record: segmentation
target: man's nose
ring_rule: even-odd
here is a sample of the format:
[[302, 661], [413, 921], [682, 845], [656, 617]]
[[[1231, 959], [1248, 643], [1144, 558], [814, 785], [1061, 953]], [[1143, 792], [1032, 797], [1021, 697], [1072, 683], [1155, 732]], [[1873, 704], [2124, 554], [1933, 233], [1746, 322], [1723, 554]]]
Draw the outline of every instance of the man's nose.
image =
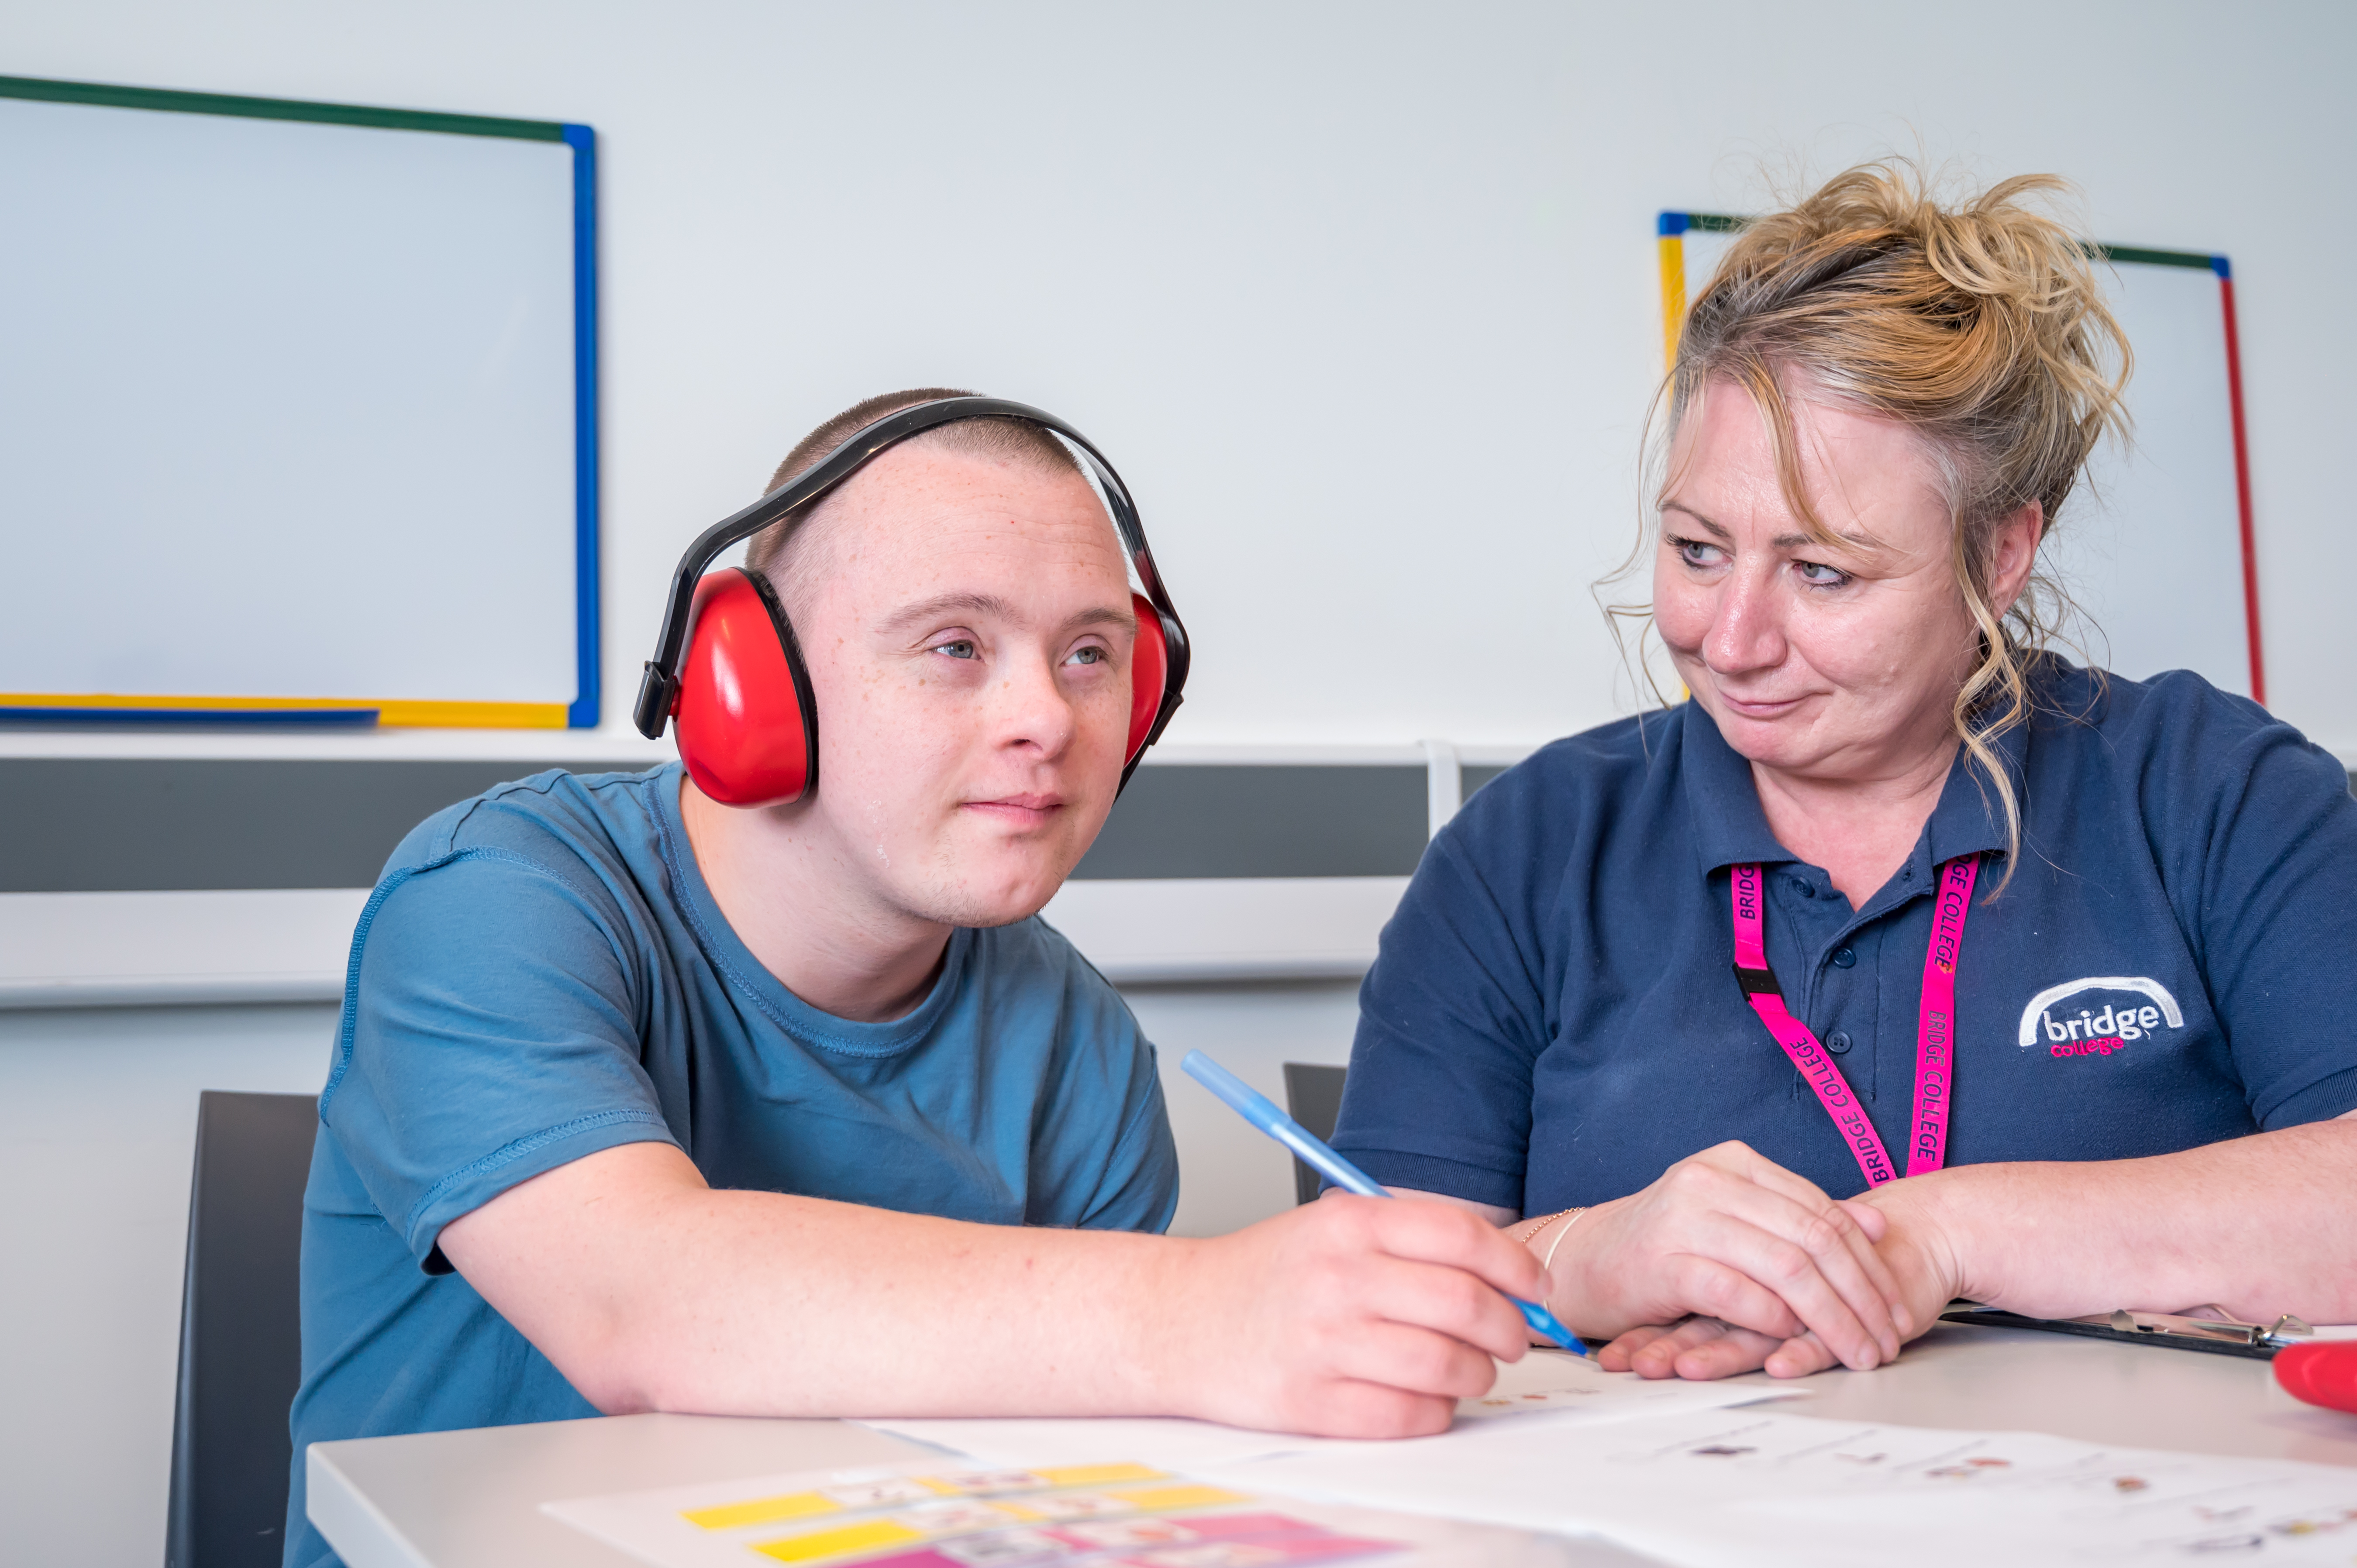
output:
[[997, 739], [1002, 745], [1036, 746], [1049, 757], [1060, 754], [1071, 742], [1078, 722], [1071, 697], [1057, 678], [1054, 660], [1044, 651], [1012, 660], [1002, 666], [995, 716], [1002, 731]]

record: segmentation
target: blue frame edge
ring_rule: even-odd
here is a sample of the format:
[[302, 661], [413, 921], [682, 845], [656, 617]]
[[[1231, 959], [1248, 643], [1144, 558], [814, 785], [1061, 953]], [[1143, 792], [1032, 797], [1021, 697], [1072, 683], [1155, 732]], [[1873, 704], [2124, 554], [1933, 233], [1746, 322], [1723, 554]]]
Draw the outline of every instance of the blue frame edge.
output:
[[562, 137], [574, 155], [574, 262], [576, 343], [576, 697], [567, 709], [567, 728], [593, 728], [599, 723], [601, 656], [599, 555], [595, 133], [587, 124], [565, 124]]
[[1689, 215], [1684, 212], [1663, 211], [1659, 214], [1658, 233], [1660, 237], [1673, 237], [1682, 235], [1689, 228]]

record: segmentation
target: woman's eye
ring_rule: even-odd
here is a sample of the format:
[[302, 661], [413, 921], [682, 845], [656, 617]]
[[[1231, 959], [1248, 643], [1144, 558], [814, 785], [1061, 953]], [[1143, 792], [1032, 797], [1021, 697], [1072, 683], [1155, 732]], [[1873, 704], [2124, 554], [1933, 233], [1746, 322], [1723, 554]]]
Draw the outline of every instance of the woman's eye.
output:
[[1838, 586], [1849, 582], [1849, 575], [1820, 563], [1796, 562], [1796, 566], [1804, 582], [1813, 585]]
[[957, 639], [935, 646], [932, 651], [953, 659], [969, 660], [978, 657], [978, 650], [973, 639]]
[[1097, 664], [1107, 662], [1107, 653], [1103, 648], [1093, 646], [1087, 646], [1075, 650], [1068, 659], [1067, 663]]
[[1705, 542], [1673, 537], [1669, 542], [1685, 564], [1695, 567], [1708, 567], [1719, 564], [1720, 553], [1717, 546]]

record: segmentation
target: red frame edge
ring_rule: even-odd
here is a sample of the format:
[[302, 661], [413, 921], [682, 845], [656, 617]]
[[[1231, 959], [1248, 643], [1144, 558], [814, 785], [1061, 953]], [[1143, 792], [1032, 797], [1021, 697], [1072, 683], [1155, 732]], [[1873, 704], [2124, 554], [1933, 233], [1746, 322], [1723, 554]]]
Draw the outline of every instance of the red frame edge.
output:
[[2243, 392], [2239, 367], [2239, 345], [2233, 279], [2222, 268], [2219, 279], [2223, 317], [2226, 363], [2234, 450], [2246, 630], [2252, 695], [2263, 706], [2266, 699], [2258, 590], [2254, 514], [2251, 491]]

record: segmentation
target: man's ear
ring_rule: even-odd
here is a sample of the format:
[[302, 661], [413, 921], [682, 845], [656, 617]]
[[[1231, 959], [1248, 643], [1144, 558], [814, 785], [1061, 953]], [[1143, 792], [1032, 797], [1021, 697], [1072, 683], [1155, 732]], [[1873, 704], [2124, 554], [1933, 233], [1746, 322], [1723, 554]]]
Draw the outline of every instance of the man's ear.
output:
[[1987, 593], [1992, 612], [2002, 619], [2023, 591], [2034, 568], [2044, 523], [2042, 502], [2030, 500], [1999, 521], [1991, 533], [1988, 543]]

